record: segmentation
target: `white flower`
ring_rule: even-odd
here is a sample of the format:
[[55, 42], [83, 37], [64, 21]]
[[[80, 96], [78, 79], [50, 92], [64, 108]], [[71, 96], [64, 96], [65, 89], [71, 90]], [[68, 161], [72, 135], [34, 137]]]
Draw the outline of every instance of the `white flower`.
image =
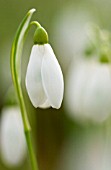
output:
[[69, 110], [69, 114], [74, 117], [79, 119], [80, 120], [85, 119], [83, 120], [87, 119], [99, 122], [104, 121], [111, 113], [111, 68], [110, 64], [105, 63], [101, 63], [94, 61], [88, 60], [90, 61], [84, 61], [74, 64], [71, 69], [68, 76], [66, 94], [66, 104]]
[[3, 161], [6, 165], [10, 167], [15, 166], [17, 166], [23, 163], [24, 159], [26, 156], [26, 143], [24, 134], [22, 121], [19, 107], [15, 106], [14, 107], [10, 106], [11, 107], [5, 107], [2, 111], [1, 119], [0, 124], [0, 155]]
[[26, 75], [26, 86], [29, 97], [34, 107], [38, 107], [45, 108], [52, 106], [54, 108], [60, 108], [62, 102], [63, 96], [64, 86], [63, 79], [63, 75], [59, 64], [50, 45], [49, 44], [46, 44], [42, 45], [34, 45], [32, 48], [31, 55], [30, 57]]

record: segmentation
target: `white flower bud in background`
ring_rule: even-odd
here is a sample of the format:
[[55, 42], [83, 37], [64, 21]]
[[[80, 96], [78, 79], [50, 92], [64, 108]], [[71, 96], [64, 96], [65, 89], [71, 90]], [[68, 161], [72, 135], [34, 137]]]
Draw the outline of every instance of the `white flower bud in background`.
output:
[[111, 68], [110, 64], [106, 63], [100, 63], [96, 61], [86, 60], [87, 61], [83, 61], [73, 64], [72, 65], [72, 66], [67, 77], [67, 81], [65, 101], [66, 107], [68, 109], [67, 112], [71, 117], [81, 120], [89, 120], [99, 122], [106, 120], [111, 113]]
[[26, 74], [26, 88], [30, 99], [34, 107], [47, 108], [51, 106], [52, 107], [57, 109], [60, 108], [62, 102], [64, 89], [63, 75], [59, 64], [53, 51], [50, 45], [51, 44], [46, 43], [48, 42], [47, 32], [46, 34], [45, 30], [41, 27], [37, 29], [36, 33], [35, 31], [34, 41], [34, 45], [33, 45], [29, 61]]
[[21, 165], [26, 157], [26, 144], [25, 137], [24, 135], [22, 122], [21, 115], [19, 107], [15, 106], [15, 107], [10, 106], [8, 107], [3, 108], [1, 116], [0, 127], [0, 156], [2, 160], [4, 163], [5, 164], [10, 167], [17, 166]]

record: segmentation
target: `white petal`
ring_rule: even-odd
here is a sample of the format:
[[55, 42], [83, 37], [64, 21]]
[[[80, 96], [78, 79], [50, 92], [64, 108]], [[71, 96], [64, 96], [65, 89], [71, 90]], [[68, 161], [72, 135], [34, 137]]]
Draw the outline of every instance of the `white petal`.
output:
[[46, 99], [46, 97], [43, 89], [41, 77], [41, 65], [43, 57], [44, 51], [44, 46], [42, 45], [34, 45], [31, 52], [31, 56], [30, 57], [28, 66], [26, 76], [26, 86], [28, 93], [30, 99], [34, 107], [38, 107], [38, 105], [40, 105], [44, 103]]
[[41, 108], [45, 109], [51, 107], [49, 102], [48, 99], [41, 105], [39, 105], [39, 108]]
[[47, 97], [50, 103], [50, 105], [54, 108], [58, 108], [56, 109], [60, 108], [62, 102], [63, 96], [64, 86], [63, 79], [63, 75], [59, 64], [56, 58], [50, 45], [49, 44], [45, 44], [44, 47], [45, 47], [45, 51], [42, 63], [42, 67], [41, 71], [43, 86]]
[[1, 122], [1, 126], [0, 143], [0, 151], [1, 151], [0, 155], [4, 163], [8, 165], [9, 166], [16, 166], [21, 164], [22, 162], [23, 164], [24, 159], [26, 156], [26, 150], [27, 150], [25, 138], [24, 134], [22, 121], [20, 111], [21, 110], [17, 107], [16, 106], [14, 107], [10, 106], [12, 107], [5, 107], [2, 111]]
[[90, 67], [90, 68], [92, 72], [91, 79], [90, 78], [89, 82], [87, 86], [87, 89], [85, 93], [84, 100], [84, 107], [85, 111], [89, 117], [96, 121], [100, 121], [100, 122], [104, 120], [110, 115], [111, 111], [111, 81], [110, 70], [108, 66], [109, 65], [102, 64], [104, 65], [96, 64], [95, 65]]

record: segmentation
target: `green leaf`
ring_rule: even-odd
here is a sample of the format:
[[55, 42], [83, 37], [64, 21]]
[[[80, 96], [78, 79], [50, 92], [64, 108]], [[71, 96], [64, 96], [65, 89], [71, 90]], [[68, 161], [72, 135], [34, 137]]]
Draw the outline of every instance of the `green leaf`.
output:
[[30, 22], [32, 15], [35, 11], [35, 9], [33, 9], [29, 11], [22, 21], [19, 27], [15, 36], [15, 38], [12, 46], [11, 57], [11, 68], [12, 76], [14, 84], [17, 94], [20, 106], [22, 118], [24, 130], [27, 144], [29, 152], [30, 160], [32, 167], [33, 170], [38, 170], [38, 167], [36, 162], [36, 158], [35, 156], [30, 133], [31, 129], [27, 114], [27, 112], [23, 95], [22, 91], [21, 82], [21, 73], [20, 75], [21, 68], [21, 64], [20, 59], [21, 61], [22, 51], [26, 34], [28, 31], [30, 24]]
[[[21, 68], [20, 64], [20, 60], [22, 53], [22, 51], [24, 43], [25, 36], [29, 26], [30, 22], [32, 16], [35, 11], [35, 9], [31, 9], [26, 15], [22, 21], [16, 33], [12, 47], [11, 56], [11, 67], [12, 75], [14, 82], [16, 81], [15, 78], [17, 76], [19, 78], [19, 82], [21, 78], [20, 72]], [[14, 75], [15, 73], [16, 75]]]
[[25, 131], [30, 130], [30, 125], [28, 120], [26, 108], [23, 95], [22, 91], [21, 82], [21, 73], [20, 75], [21, 67], [21, 61], [22, 51], [23, 47], [26, 34], [29, 28], [30, 22], [32, 15], [35, 11], [35, 9], [31, 9], [26, 15], [22, 21], [17, 31], [12, 45], [11, 58], [10, 62], [11, 66], [12, 77], [15, 88], [18, 98], [21, 110], [22, 117]]

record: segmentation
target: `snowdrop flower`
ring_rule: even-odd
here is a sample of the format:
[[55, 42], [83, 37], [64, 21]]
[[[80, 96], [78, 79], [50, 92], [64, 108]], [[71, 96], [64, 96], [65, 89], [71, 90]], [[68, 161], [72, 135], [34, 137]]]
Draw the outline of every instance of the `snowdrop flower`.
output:
[[33, 45], [29, 61], [26, 74], [26, 88], [30, 99], [34, 107], [38, 107], [45, 108], [50, 107], [50, 106], [57, 109], [60, 108], [63, 97], [64, 86], [63, 79], [63, 75], [59, 64], [51, 47], [49, 43], [48, 45], [48, 36], [45, 30], [41, 27], [38, 27], [36, 31], [34, 37], [34, 45]]
[[89, 120], [99, 122], [101, 122], [107, 119], [111, 112], [111, 68], [110, 64], [106, 63], [101, 63], [96, 61], [88, 60], [89, 61], [85, 60], [86, 61], [82, 61], [75, 64], [71, 67], [67, 81], [66, 96], [66, 106], [68, 109], [68, 113], [70, 116], [79, 120]]
[[26, 144], [25, 137], [23, 131], [23, 127], [20, 110], [17, 106], [11, 107], [13, 106], [8, 106], [10, 107], [5, 107], [2, 111], [0, 126], [0, 155], [4, 163], [5, 164], [10, 167], [14, 166], [18, 166], [18, 165], [22, 164], [26, 156]]

